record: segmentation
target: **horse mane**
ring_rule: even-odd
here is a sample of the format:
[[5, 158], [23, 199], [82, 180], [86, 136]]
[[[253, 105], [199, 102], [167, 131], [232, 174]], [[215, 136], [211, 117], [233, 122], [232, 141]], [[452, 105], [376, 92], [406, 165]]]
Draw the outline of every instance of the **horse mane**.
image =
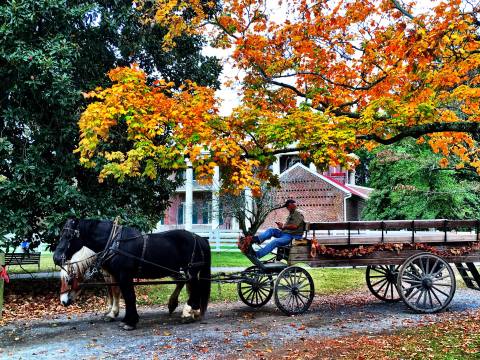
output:
[[[77, 278], [84, 275], [87, 269], [92, 265], [96, 258], [96, 253], [90, 249], [84, 246], [72, 256], [72, 258], [65, 264], [69, 272], [73, 272]], [[61, 279], [66, 281], [68, 279], [69, 275], [66, 270], [67, 269], [61, 268]]]
[[[80, 233], [88, 233], [92, 234], [93, 233], [101, 227], [105, 230], [104, 234], [107, 238], [112, 228], [114, 222], [110, 220], [85, 219], [84, 219], [79, 220], [79, 227]], [[131, 236], [136, 233], [141, 234], [141, 230], [135, 227], [130, 226], [122, 225], [123, 229], [129, 234], [126, 236]]]
[[113, 224], [113, 222], [108, 220], [86, 219], [82, 219], [80, 220], [79, 221], [79, 229], [81, 233], [89, 233], [91, 232], [101, 224], [106, 225], [110, 229]]

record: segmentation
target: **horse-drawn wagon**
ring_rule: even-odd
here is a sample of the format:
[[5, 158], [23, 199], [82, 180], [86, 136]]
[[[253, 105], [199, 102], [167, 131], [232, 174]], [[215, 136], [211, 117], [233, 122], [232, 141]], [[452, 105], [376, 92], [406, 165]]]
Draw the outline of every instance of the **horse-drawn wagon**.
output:
[[[366, 280], [369, 290], [378, 298], [387, 302], [403, 301], [409, 308], [422, 313], [433, 313], [445, 309], [453, 298], [456, 288], [455, 272], [450, 264], [454, 264], [467, 287], [480, 290], [480, 275], [474, 263], [480, 261], [479, 220], [439, 220], [332, 222], [307, 224], [304, 239], [295, 241], [291, 246], [278, 248], [276, 258], [263, 262], [251, 254], [247, 255], [254, 265], [240, 272], [210, 275], [210, 248], [207, 240], [189, 232], [181, 230], [146, 235], [132, 228], [119, 226], [115, 223], [103, 221], [70, 219], [66, 224], [54, 256], [55, 262], [62, 267], [62, 303], [67, 306], [74, 297], [81, 281], [100, 268], [106, 269], [117, 282], [109, 283], [110, 287], [119, 286], [126, 303], [125, 329], [134, 329], [138, 320], [135, 295], [133, 289], [134, 285], [160, 283], [178, 285], [169, 301], [169, 311], [173, 312], [178, 304], [178, 294], [185, 284], [189, 293], [189, 300], [181, 316], [197, 319], [205, 312], [212, 282], [225, 283], [236, 283], [240, 299], [250, 307], [260, 308], [273, 298], [278, 308], [287, 315], [301, 314], [308, 310], [314, 298], [314, 282], [305, 265], [312, 267], [333, 267], [366, 266]], [[140, 282], [133, 279], [156, 279], [171, 276], [173, 280]], [[118, 307], [112, 305], [113, 318], [118, 315]]]
[[307, 269], [299, 264], [314, 267], [333, 267], [366, 266], [366, 282], [369, 290], [379, 299], [388, 302], [402, 301], [412, 310], [422, 313], [433, 313], [445, 309], [453, 298], [456, 288], [455, 274], [451, 264], [456, 268], [468, 288], [480, 290], [480, 275], [474, 263], [480, 261], [479, 220], [422, 220], [406, 221], [374, 221], [307, 223], [305, 240], [295, 241], [292, 246], [278, 249], [277, 260], [286, 259], [286, 264], [273, 261], [262, 263], [258, 259], [248, 256], [255, 265], [242, 272], [243, 277], [238, 283], [239, 298], [246, 304], [253, 307], [262, 307], [273, 297], [278, 308], [287, 315], [300, 314], [308, 310], [314, 297], [314, 283]]

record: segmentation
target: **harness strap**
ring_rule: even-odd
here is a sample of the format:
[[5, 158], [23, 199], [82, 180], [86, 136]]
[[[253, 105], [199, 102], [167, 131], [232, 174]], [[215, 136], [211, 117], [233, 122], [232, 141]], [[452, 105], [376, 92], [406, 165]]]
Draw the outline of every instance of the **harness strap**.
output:
[[184, 276], [184, 274], [180, 272], [163, 266], [153, 262], [143, 259], [128, 252], [124, 251], [120, 249], [112, 249], [115, 253], [138, 260], [143, 261], [143, 262], [156, 267], [166, 270], [170, 272], [175, 273], [181, 276]]
[[[110, 235], [104, 250], [99, 253], [93, 267], [86, 274], [85, 279], [88, 279], [98, 272], [104, 262], [110, 259], [117, 254], [119, 254], [139, 261], [139, 265], [138, 272], [140, 273], [143, 263], [145, 263], [181, 276], [185, 276], [184, 273], [165, 267], [151, 261], [145, 260], [145, 255], [148, 243], [148, 235], [145, 234], [141, 235], [143, 238], [143, 245], [141, 258], [119, 248], [120, 241], [124, 239], [121, 238], [122, 226], [118, 225], [116, 221], [113, 224]], [[198, 235], [194, 235], [194, 245], [190, 261], [187, 267], [190, 268], [201, 266], [205, 264], [205, 258], [203, 249], [200, 246], [200, 250], [202, 255], [202, 261], [198, 262], [194, 262], [195, 258], [198, 239]], [[188, 275], [187, 280], [190, 278], [190, 274], [186, 271], [184, 272]], [[127, 240], [139, 238], [141, 236], [137, 236]]]
[[113, 223], [111, 231], [105, 247], [99, 254], [90, 270], [86, 272], [85, 277], [87, 279], [91, 278], [97, 273], [98, 273], [104, 262], [112, 258], [115, 254], [111, 251], [112, 249], [112, 244], [118, 246], [118, 239], [115, 239], [122, 233], [122, 226], [117, 224], [117, 218]]
[[142, 269], [142, 265], [145, 261], [145, 254], [147, 246], [148, 236], [145, 234], [143, 234], [143, 245], [141, 259], [139, 264], [138, 273], [141, 274]]
[[188, 268], [196, 267], [197, 266], [201, 266], [205, 264], [205, 260], [204, 262], [205, 256], [202, 247], [200, 247], [201, 254], [202, 256], [202, 260], [198, 262], [194, 262], [195, 258], [197, 245], [198, 237], [197, 235], [194, 235], [194, 245], [191, 257], [191, 259], [188, 265]]

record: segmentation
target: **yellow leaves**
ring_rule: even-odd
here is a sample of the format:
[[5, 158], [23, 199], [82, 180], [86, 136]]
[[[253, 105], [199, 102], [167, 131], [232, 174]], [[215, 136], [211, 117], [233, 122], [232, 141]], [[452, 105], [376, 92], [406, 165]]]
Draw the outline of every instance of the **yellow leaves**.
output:
[[150, 2], [147, 7], [144, 0], [140, 0], [137, 5], [145, 12], [147, 17], [153, 18], [155, 22], [168, 30], [163, 39], [163, 45], [167, 50], [175, 45], [175, 38], [180, 36], [197, 34], [202, 24], [206, 21], [207, 15], [215, 6], [215, 2], [206, 2], [199, 0], [158, 0], [154, 2], [153, 9]]
[[[90, 104], [82, 115], [79, 122], [81, 137], [78, 149], [81, 163], [88, 166], [94, 166], [93, 158], [102, 158], [108, 163], [101, 169], [100, 180], [110, 175], [121, 181], [127, 176], [146, 176], [154, 179], [157, 175], [157, 168], [175, 169], [184, 166], [184, 155], [187, 151], [186, 145], [195, 130], [198, 137], [195, 141], [200, 142], [211, 133], [205, 130], [206, 117], [210, 118], [216, 114], [215, 100], [212, 89], [203, 88], [193, 83], [186, 83], [182, 91], [171, 92], [173, 84], [160, 79], [152, 86], [147, 85], [145, 73], [136, 66], [129, 68], [117, 68], [108, 73], [114, 83], [110, 88], [98, 89], [92, 96], [103, 99]], [[120, 143], [122, 137], [134, 143], [132, 149], [102, 151], [104, 144], [109, 143], [112, 130], [116, 131], [114, 141]], [[113, 143], [108, 147], [116, 147], [117, 143]], [[199, 156], [199, 151], [191, 153]], [[159, 142], [159, 136], [165, 140]]]
[[[81, 135], [78, 150], [83, 165], [92, 167], [107, 162], [101, 177], [147, 176], [154, 179], [158, 168], [177, 169], [185, 166], [185, 157], [190, 160], [200, 181], [210, 182], [216, 166], [220, 167], [224, 183], [234, 192], [249, 186], [255, 193], [261, 182], [271, 178], [269, 168], [274, 158], [270, 153], [293, 145], [306, 150], [303, 157], [321, 166], [338, 163], [350, 168], [355, 163], [347, 154], [362, 145], [371, 150], [376, 143], [356, 141], [356, 136], [374, 134], [387, 140], [413, 126], [445, 122], [480, 121], [480, 61], [478, 29], [470, 17], [461, 14], [460, 1], [432, 4], [432, 9], [408, 21], [387, 1], [368, 2], [357, 0], [341, 1], [332, 6], [311, 7], [302, 2], [287, 0], [284, 7], [290, 10], [281, 23], [266, 10], [264, 1], [225, 0], [221, 11], [212, 16], [214, 3], [200, 0], [158, 0], [149, 14], [142, 0], [137, 5], [167, 31], [164, 47], [173, 47], [176, 36], [201, 33], [222, 47], [234, 46], [231, 61], [244, 72], [242, 95], [243, 102], [229, 117], [219, 118], [213, 90], [188, 82], [178, 88], [162, 79], [149, 85], [145, 73], [136, 66], [114, 69], [108, 73], [114, 85], [83, 94], [85, 98], [97, 101], [90, 104], [79, 120]], [[443, 133], [426, 137], [434, 151], [445, 156], [454, 154], [461, 163], [480, 168], [480, 163], [474, 148], [477, 142], [470, 136]], [[111, 142], [119, 137], [128, 140], [133, 149], [119, 149]], [[214, 28], [202, 26], [211, 22]]]
[[113, 161], [122, 162], [125, 160], [125, 156], [122, 152], [118, 151], [114, 151], [116, 152], [105, 152], [104, 155], [105, 159], [109, 161]]

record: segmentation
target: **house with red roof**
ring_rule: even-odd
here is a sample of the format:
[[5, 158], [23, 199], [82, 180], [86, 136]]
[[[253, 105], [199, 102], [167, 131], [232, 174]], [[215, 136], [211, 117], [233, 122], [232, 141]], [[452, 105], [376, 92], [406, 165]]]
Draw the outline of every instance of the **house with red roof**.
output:
[[[288, 168], [279, 175], [281, 188], [275, 193], [279, 203], [288, 199], [292, 199], [296, 200], [299, 210], [305, 215], [305, 221], [309, 222], [340, 221], [353, 221], [360, 220], [361, 213], [369, 194], [373, 189], [356, 185], [348, 182], [352, 177], [348, 171], [338, 171], [341, 169], [331, 168], [323, 173], [317, 172], [313, 166], [308, 167], [298, 162]], [[282, 221], [287, 215], [287, 209], [279, 209], [271, 213], [261, 227], [264, 228], [275, 226], [275, 221]]]
[[[296, 153], [278, 155], [271, 171], [279, 175], [281, 188], [275, 192], [279, 204], [290, 198], [297, 200], [298, 208], [304, 213], [306, 222], [335, 221], [354, 221], [360, 219], [362, 209], [369, 194], [373, 189], [355, 185], [355, 173], [338, 167], [330, 167], [326, 172], [318, 172], [313, 164], [305, 165]], [[171, 205], [157, 229], [159, 231], [175, 228], [183, 228], [207, 235], [213, 231], [220, 232], [225, 237], [228, 232], [233, 237], [239, 235], [238, 225], [234, 219], [224, 216], [218, 196], [218, 184], [211, 186], [200, 185], [196, 183], [192, 169], [187, 169], [185, 176], [186, 180], [184, 185], [178, 188], [171, 200]], [[287, 214], [285, 209], [280, 209], [271, 213], [261, 228], [275, 226], [275, 221], [283, 221]], [[219, 180], [218, 168], [214, 177]]]

